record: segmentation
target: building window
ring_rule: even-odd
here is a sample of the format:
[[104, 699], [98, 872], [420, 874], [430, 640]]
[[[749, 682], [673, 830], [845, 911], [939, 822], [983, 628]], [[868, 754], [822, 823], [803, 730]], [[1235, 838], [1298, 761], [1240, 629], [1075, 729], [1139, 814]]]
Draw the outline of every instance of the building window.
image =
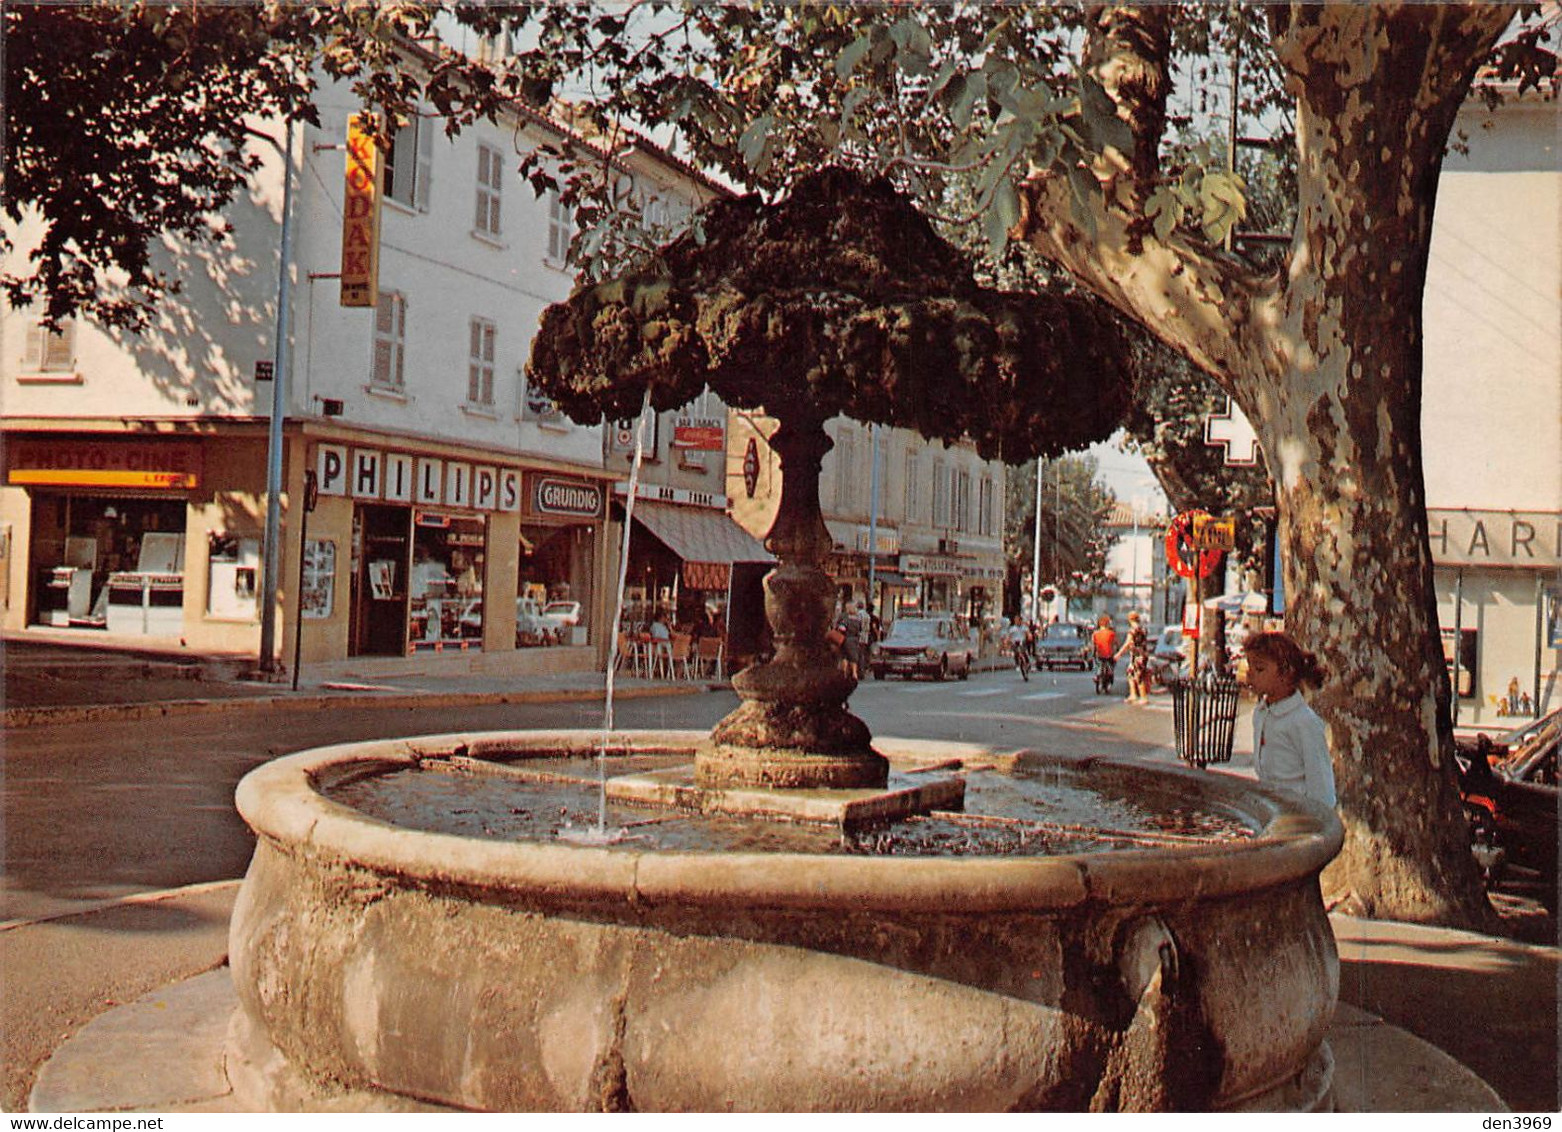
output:
[[413, 119], [395, 131], [390, 148], [383, 156], [384, 190], [386, 196], [404, 205], [426, 212], [428, 208], [434, 127], [431, 122], [418, 118]]
[[475, 226], [477, 231], [488, 236], [497, 237], [501, 234], [500, 212], [503, 170], [503, 161], [499, 151], [485, 144], [478, 144], [478, 159]]
[[548, 259], [558, 263], [566, 262], [575, 231], [574, 213], [570, 206], [565, 205], [557, 192], [549, 192]]
[[66, 320], [53, 330], [47, 330], [41, 322], [35, 322], [28, 326], [24, 369], [29, 372], [62, 374], [73, 372], [75, 360], [75, 321]]
[[948, 502], [948, 482], [943, 461], [935, 459], [933, 463], [932, 490], [932, 525], [936, 527], [944, 527], [948, 525], [949, 511]]
[[404, 391], [405, 299], [400, 293], [380, 291], [375, 318], [372, 366], [370, 385], [375, 388], [400, 392]]
[[468, 404], [490, 408], [493, 404], [494, 365], [496, 328], [493, 323], [485, 319], [473, 318], [470, 323], [469, 375]]
[[519, 374], [522, 391], [522, 402], [521, 419], [558, 427], [567, 427], [569, 422], [555, 402], [533, 386], [525, 378], [523, 370]]
[[952, 525], [956, 530], [965, 531], [969, 529], [970, 513], [970, 501], [969, 497], [970, 479], [969, 472], [962, 470], [952, 471], [952, 482], [953, 508]]
[[840, 514], [849, 513], [855, 505], [856, 452], [855, 437], [849, 433], [844, 433], [837, 438], [835, 446], [834, 493], [835, 510]]
[[979, 492], [979, 535], [990, 536], [994, 534], [994, 513], [993, 508], [995, 489], [994, 479], [985, 475], [980, 481]]
[[920, 517], [919, 455], [913, 451], [908, 451], [905, 458], [904, 481], [904, 518], [908, 523], [917, 521]]

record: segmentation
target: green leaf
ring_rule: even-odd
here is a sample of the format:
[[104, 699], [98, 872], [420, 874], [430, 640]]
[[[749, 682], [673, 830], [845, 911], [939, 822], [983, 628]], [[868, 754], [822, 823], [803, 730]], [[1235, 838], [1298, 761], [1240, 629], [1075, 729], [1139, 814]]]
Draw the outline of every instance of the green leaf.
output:
[[928, 90], [929, 98], [938, 97], [956, 76], [959, 69], [956, 63], [951, 60], [946, 60], [941, 66]]
[[866, 55], [872, 46], [872, 38], [864, 33], [842, 50], [835, 63], [835, 69], [838, 79], [846, 80]]
[[1094, 199], [1100, 194], [1100, 186], [1095, 177], [1088, 169], [1079, 164], [1070, 163], [1068, 176], [1071, 193], [1071, 212], [1075, 220], [1086, 232], [1089, 239], [1093, 241], [1097, 238], [1097, 228], [1094, 213]]
[[1156, 189], [1145, 203], [1145, 213], [1152, 221], [1157, 239], [1164, 242], [1182, 219], [1184, 211], [1183, 206], [1176, 193], [1165, 185]]
[[987, 239], [990, 253], [994, 260], [1001, 259], [1008, 242], [1008, 230], [1011, 225], [1005, 223], [997, 207], [988, 208], [983, 218], [984, 233]]
[[751, 123], [744, 131], [738, 142], [739, 150], [749, 168], [758, 171], [761, 164], [774, 123], [773, 115], [762, 115]]
[[1012, 177], [1004, 177], [996, 186], [993, 196], [991, 212], [997, 215], [1006, 228], [1012, 228], [1020, 219], [1020, 203]]

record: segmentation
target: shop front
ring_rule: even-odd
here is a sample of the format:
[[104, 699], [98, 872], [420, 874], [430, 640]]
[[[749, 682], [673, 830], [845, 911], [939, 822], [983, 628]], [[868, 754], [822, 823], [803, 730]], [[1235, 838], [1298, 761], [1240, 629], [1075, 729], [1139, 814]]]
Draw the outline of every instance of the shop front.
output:
[[4, 484], [0, 518], [6, 532], [6, 626], [15, 629], [35, 627], [182, 642], [192, 647], [237, 652], [254, 647], [261, 525], [247, 479], [264, 458], [260, 434], [231, 428], [219, 434], [147, 436], [77, 432], [7, 434]]
[[727, 640], [727, 656], [737, 658], [761, 655], [768, 646], [768, 631], [764, 617], [763, 579], [775, 563], [774, 557], [722, 509], [683, 501], [692, 494], [674, 489], [650, 487], [635, 502], [627, 573], [625, 621], [630, 625], [647, 621], [660, 612], [676, 626], [713, 625]]
[[304, 662], [317, 664], [349, 658], [470, 656], [486, 670], [502, 671], [504, 655], [543, 646], [577, 646], [567, 663], [572, 667], [592, 666], [599, 562], [606, 485], [588, 475], [487, 462], [465, 450], [411, 451], [318, 439], [306, 443], [306, 465], [315, 478], [318, 496], [301, 552], [299, 628]]
[[1562, 513], [1429, 508], [1428, 521], [1445, 661], [1453, 688], [1455, 725], [1507, 729], [1559, 706], [1557, 682], [1562, 645]]

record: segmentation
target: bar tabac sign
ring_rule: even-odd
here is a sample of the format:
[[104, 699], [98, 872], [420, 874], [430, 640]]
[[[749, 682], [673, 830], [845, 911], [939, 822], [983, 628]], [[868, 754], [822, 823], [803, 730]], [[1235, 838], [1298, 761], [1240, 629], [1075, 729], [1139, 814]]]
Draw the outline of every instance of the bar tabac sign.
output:
[[377, 277], [382, 164], [371, 115], [353, 115], [349, 123], [344, 203], [340, 287], [340, 304], [345, 307], [375, 307], [377, 303]]

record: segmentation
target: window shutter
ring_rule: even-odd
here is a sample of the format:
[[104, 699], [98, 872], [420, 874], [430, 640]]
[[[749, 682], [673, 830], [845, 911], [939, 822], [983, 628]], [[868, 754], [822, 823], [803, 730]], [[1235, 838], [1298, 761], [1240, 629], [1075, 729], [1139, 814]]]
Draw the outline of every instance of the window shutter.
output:
[[31, 322], [27, 328], [24, 367], [32, 371], [39, 371], [43, 368], [44, 340], [43, 328], [38, 322]]
[[435, 131], [434, 124], [430, 120], [419, 118], [417, 122], [417, 148], [415, 206], [421, 211], [427, 212], [430, 208], [431, 180], [433, 160], [433, 143]]

